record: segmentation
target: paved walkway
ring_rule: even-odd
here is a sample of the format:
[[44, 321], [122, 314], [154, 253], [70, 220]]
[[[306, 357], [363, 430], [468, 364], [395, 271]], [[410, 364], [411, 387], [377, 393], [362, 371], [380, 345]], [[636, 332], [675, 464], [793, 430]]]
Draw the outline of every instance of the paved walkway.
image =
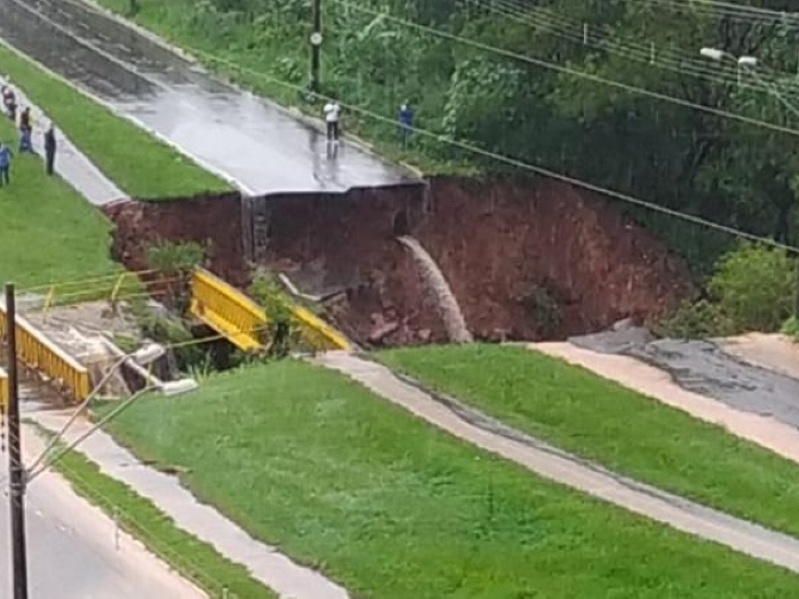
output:
[[[247, 533], [210, 507], [199, 503], [195, 497], [181, 485], [178, 479], [143, 465], [130, 452], [116, 444], [108, 434], [99, 431], [80, 444], [79, 450], [98, 465], [103, 473], [128, 485], [140, 495], [151, 500], [180, 527], [213, 546], [227, 558], [248, 568], [254, 578], [287, 599], [348, 599], [349, 595], [345, 590], [314, 570], [298, 565], [272, 548], [251, 538]], [[68, 418], [69, 412], [36, 412], [30, 416], [39, 424], [52, 431], [59, 431]], [[75, 439], [89, 428], [90, 424], [85, 421], [77, 421], [66, 436], [67, 440]]]
[[[26, 498], [26, 516], [30, 596], [34, 599], [204, 599], [207, 595], [182, 578], [129, 535], [117, 529], [112, 519], [75, 493], [67, 482], [58, 474], [47, 472], [30, 485]], [[11, 598], [11, 583], [6, 550], [11, 545], [8, 515], [9, 505], [6, 491], [7, 471], [7, 454], [0, 453], [0, 554], [4, 560], [0, 572], [0, 598]], [[44, 443], [31, 427], [23, 427], [23, 454], [28, 463], [44, 449]]]
[[[57, 143], [56, 168], [56, 173], [90, 202], [95, 205], [100, 206], [128, 196], [121, 190], [98, 169], [59, 129], [55, 122]], [[34, 122], [33, 143], [34, 148], [40, 156], [44, 157], [43, 136], [48, 120], [41, 110], [30, 102], [18, 88], [11, 83], [17, 95], [20, 110], [26, 106], [30, 106]], [[10, 141], [15, 149], [18, 144], [18, 138]], [[5, 84], [4, 80], [0, 77], [0, 83]]]
[[799, 573], [799, 540], [766, 529], [623, 477], [549, 446], [453, 401], [447, 406], [415, 386], [401, 380], [385, 367], [344, 353], [336, 352], [317, 356], [314, 362], [346, 374], [379, 395], [454, 436], [512, 461], [541, 476], [558, 482], [634, 512], [704, 539], [720, 543], [745, 554], [768, 561]]

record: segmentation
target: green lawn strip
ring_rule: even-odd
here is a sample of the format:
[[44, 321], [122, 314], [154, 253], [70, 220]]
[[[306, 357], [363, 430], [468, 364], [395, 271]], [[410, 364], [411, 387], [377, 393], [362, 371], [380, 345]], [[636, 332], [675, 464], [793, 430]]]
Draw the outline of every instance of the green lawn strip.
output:
[[474, 345], [461, 347], [447, 346], [390, 351], [376, 355], [385, 364], [418, 380], [432, 389], [453, 396], [514, 427], [556, 446], [638, 480], [689, 498], [729, 513], [799, 537], [799, 467], [792, 462], [728, 433], [720, 427], [697, 420], [685, 413], [558, 359], [517, 347]]
[[[22, 155], [16, 154], [12, 161], [10, 187], [0, 187], [0, 281], [15, 281], [21, 288], [40, 285], [56, 280], [71, 280], [84, 277], [86, 273], [111, 272], [117, 269], [109, 257], [110, 223], [59, 177], [47, 177], [41, 158], [28, 154]], [[15, 152], [19, 141], [12, 123], [4, 117], [0, 117], [0, 138], [8, 143]]]
[[335, 372], [288, 359], [206, 378], [199, 392], [177, 398], [145, 397], [112, 424], [112, 432], [140, 455], [188, 473], [182, 479], [200, 499], [218, 508], [256, 537], [276, 546], [302, 563], [312, 564], [345, 586], [355, 596], [376, 599], [438, 599], [449, 597], [476, 599], [563, 598], [753, 598], [799, 596], [799, 576], [679, 532], [542, 479], [524, 469], [446, 435]]
[[0, 43], [0, 63], [3, 73], [8, 75], [25, 93], [29, 99], [43, 110], [83, 153], [93, 161], [107, 177], [132, 197], [143, 199], [189, 196], [211, 191], [230, 190], [230, 185], [202, 168], [191, 160], [128, 120], [115, 115], [106, 107], [94, 101], [71, 86]]
[[224, 588], [228, 590], [231, 598], [246, 599], [275, 599], [277, 595], [252, 578], [245, 567], [234, 563], [222, 555], [213, 547], [175, 525], [173, 521], [149, 500], [142, 497], [125, 484], [103, 474], [96, 465], [78, 452], [73, 451], [65, 454], [53, 467], [66, 478], [77, 492], [118, 521], [122, 528], [145, 544], [148, 549], [171, 566], [184, 577], [215, 598], [224, 596]]

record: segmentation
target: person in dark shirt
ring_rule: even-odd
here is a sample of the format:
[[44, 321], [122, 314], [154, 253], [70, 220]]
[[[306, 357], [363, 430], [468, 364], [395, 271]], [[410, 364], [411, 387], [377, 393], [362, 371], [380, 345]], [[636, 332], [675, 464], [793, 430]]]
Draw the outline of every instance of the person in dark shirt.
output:
[[33, 152], [32, 141], [31, 137], [32, 133], [32, 122], [30, 108], [26, 107], [20, 115], [20, 121], [19, 125], [20, 135], [20, 142], [19, 149], [20, 153], [25, 152]]
[[403, 145], [407, 147], [409, 141], [412, 133], [414, 118], [415, 115], [413, 110], [410, 106], [409, 102], [406, 102], [401, 105], [398, 116], [401, 138]]
[[53, 127], [52, 122], [44, 134], [45, 163], [47, 174], [51, 176], [54, 174], [54, 167], [57, 144], [54, 127]]

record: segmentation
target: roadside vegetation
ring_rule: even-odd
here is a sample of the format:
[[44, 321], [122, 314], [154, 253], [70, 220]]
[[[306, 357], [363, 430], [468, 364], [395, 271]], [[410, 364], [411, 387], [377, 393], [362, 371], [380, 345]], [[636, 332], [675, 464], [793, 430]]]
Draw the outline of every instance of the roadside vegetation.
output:
[[68, 480], [77, 492], [117, 521], [121, 527], [141, 542], [152, 552], [172, 567], [182, 576], [207, 593], [213, 599], [276, 599], [277, 595], [252, 578], [245, 567], [232, 562], [220, 554], [215, 548], [176, 526], [173, 521], [150, 501], [140, 496], [128, 486], [101, 473], [96, 465], [75, 451], [65, 454], [53, 467]]
[[115, 115], [108, 109], [0, 43], [0, 62], [4, 73], [10, 76], [14, 85], [20, 87], [34, 104], [41, 108], [83, 153], [87, 155], [109, 179], [132, 197], [140, 199], [154, 199], [189, 196], [207, 192], [230, 190], [229, 185], [128, 120]]
[[[41, 158], [28, 154], [14, 154], [11, 171], [12, 186], [0, 188], [0, 282], [14, 281], [23, 292], [26, 287], [37, 286], [54, 281], [68, 281], [83, 277], [88, 273], [106, 273], [116, 269], [108, 254], [110, 223], [59, 177], [47, 177]], [[0, 139], [6, 142], [16, 151], [18, 143], [17, 132], [10, 121], [0, 115]]]
[[436, 599], [467, 595], [472, 598], [525, 597], [628, 597], [637, 599], [673, 597], [782, 598], [799, 593], [799, 576], [691, 537], [538, 478], [527, 471], [443, 434], [338, 374], [290, 359], [211, 376], [197, 393], [177, 398], [148, 397], [132, 406], [111, 425], [114, 433], [144, 458], [185, 473], [182, 481], [201, 499], [223, 511], [259, 539], [269, 542], [301, 562], [314, 566], [345, 586], [353, 596], [381, 599]]
[[420, 381], [431, 389], [454, 397], [513, 427], [562, 449], [640, 481], [720, 510], [799, 537], [799, 523], [795, 506], [799, 503], [799, 466], [749, 442], [740, 439], [715, 426], [698, 420], [685, 413], [565, 362], [524, 348], [492, 345], [472, 345], [393, 350], [376, 355], [383, 363]]
[[749, 243], [744, 243], [720, 258], [713, 273], [707, 281], [702, 297], [686, 301], [654, 326], [655, 332], [663, 336], [682, 338], [701, 338], [727, 336], [753, 331], [767, 332], [792, 331], [791, 319], [797, 303], [797, 256], [780, 249]]
[[[396, 121], [399, 105], [408, 99], [416, 111], [416, 124], [433, 133], [634, 195], [661, 205], [786, 242], [796, 241], [797, 182], [792, 135], [689, 107], [690, 102], [787, 129], [799, 129], [799, 120], [771, 92], [775, 89], [788, 98], [795, 96], [796, 51], [799, 29], [795, 21], [778, 17], [743, 19], [734, 11], [681, 2], [646, 3], [630, 0], [608, 3], [573, 0], [451, 2], [447, 0], [328, 0], [323, 2], [322, 93], [337, 96], [345, 106], [345, 128], [424, 167], [460, 170], [467, 166], [490, 172], [519, 169], [432, 139], [415, 136], [407, 150], [402, 147]], [[303, 0], [139, 0], [136, 22], [197, 53], [198, 59], [245, 85], [286, 105], [304, 106], [319, 115], [319, 106], [304, 103], [302, 90], [308, 87], [311, 3]], [[630, 206], [631, 212], [687, 258], [702, 274], [734, 243], [730, 236]], [[698, 52], [708, 46], [739, 53], [757, 48], [758, 73], [770, 86], [760, 85], [751, 73], [744, 74], [739, 85], [734, 61], [713, 62]], [[784, 11], [785, 0], [742, 0], [742, 5]], [[129, 0], [94, 0], [126, 16]], [[381, 115], [382, 121], [359, 111]]]

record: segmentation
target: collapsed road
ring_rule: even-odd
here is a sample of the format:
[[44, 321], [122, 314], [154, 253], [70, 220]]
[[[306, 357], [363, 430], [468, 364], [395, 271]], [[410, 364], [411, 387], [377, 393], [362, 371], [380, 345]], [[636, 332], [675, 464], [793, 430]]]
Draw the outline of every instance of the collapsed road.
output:
[[265, 194], [279, 192], [344, 192], [351, 188], [389, 186], [417, 181], [413, 173], [392, 165], [351, 143], [343, 141], [333, 156], [323, 134], [316, 128], [300, 121], [275, 104], [221, 82], [165, 46], [88, 4], [75, 0], [0, 0], [0, 37], [21, 51], [103, 101], [120, 113], [136, 120], [165, 138], [202, 164], [233, 181], [247, 194]]

